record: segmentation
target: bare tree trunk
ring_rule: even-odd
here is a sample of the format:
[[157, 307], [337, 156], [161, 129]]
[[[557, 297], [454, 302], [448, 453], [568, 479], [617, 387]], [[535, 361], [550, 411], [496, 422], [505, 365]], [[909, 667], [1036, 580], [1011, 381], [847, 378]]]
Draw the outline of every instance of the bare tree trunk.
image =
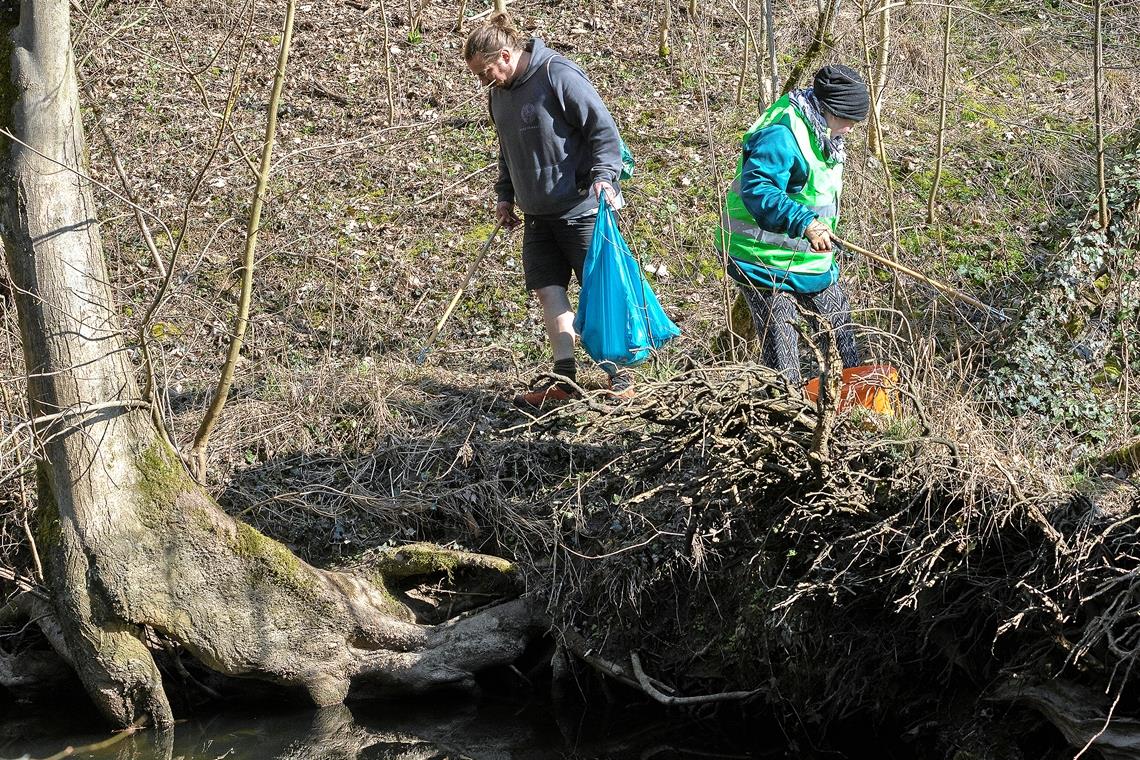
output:
[[[867, 145], [870, 153], [885, 161], [880, 140], [880, 121], [882, 92], [886, 86], [890, 45], [890, 15], [891, 0], [882, 0], [879, 12], [879, 34], [873, 71], [869, 79], [872, 98], [870, 117], [867, 135]], [[866, 22], [864, 13], [863, 19], [864, 29]]]
[[[749, 53], [753, 53], [759, 61], [762, 55], [758, 40], [753, 31], [751, 21], [751, 7], [750, 0], [745, 0], [745, 8], [743, 13], [734, 3], [730, 3], [730, 7], [740, 20], [744, 31], [744, 46], [742, 66], [739, 74], [736, 101], [737, 105], [741, 102], [744, 83], [747, 76]], [[756, 71], [760, 71], [759, 65]]]
[[766, 0], [759, 0], [760, 4], [756, 16], [756, 22], [754, 37], [757, 47], [755, 66], [755, 72], [758, 89], [757, 98], [758, 111], [762, 113], [771, 101], [771, 93], [765, 70], [765, 56], [761, 41], [765, 39], [766, 32], [765, 25], [765, 9]]
[[946, 4], [944, 22], [943, 59], [940, 102], [935, 171], [928, 199], [927, 216], [927, 224], [933, 224], [936, 218], [936, 206], [943, 166], [946, 124], [946, 118], [948, 91], [951, 29], [952, 23], [952, 5]]
[[1098, 199], [1098, 222], [1101, 229], [1108, 228], [1110, 219], [1107, 195], [1106, 178], [1104, 132], [1102, 117], [1102, 78], [1103, 74], [1102, 23], [1102, 0], [1094, 0], [1094, 110]]
[[[393, 82], [394, 70], [391, 59], [390, 30], [388, 16], [387, 18], [385, 0], [380, 0], [380, 11], [382, 18], [384, 34], [384, 51], [388, 120], [388, 127], [395, 124], [395, 102]], [[462, 14], [464, 10], [461, 6], [459, 24], [463, 22]]]
[[672, 8], [671, 0], [662, 0], [661, 18], [659, 24], [659, 55], [663, 58], [667, 57], [671, 54], [670, 39]]
[[142, 713], [168, 724], [172, 717], [157, 668], [134, 628], [116, 620], [107, 600], [88, 593], [88, 578], [99, 575], [92, 560], [105, 545], [119, 541], [136, 526], [115, 520], [116, 485], [128, 491], [138, 480], [127, 475], [136, 454], [127, 443], [149, 425], [149, 418], [130, 407], [138, 396], [110, 302], [91, 185], [66, 169], [83, 165], [85, 152], [69, 37], [68, 4], [63, 0], [28, 0], [4, 6], [0, 29], [13, 49], [4, 76], [11, 114], [0, 176], [0, 205], [6, 258], [13, 281], [27, 371], [31, 413], [36, 417], [67, 411], [75, 416], [54, 419], [36, 432], [44, 445], [39, 494], [42, 524], [39, 547], [48, 552], [46, 574], [57, 595], [55, 603], [66, 643], [88, 692], [115, 723], [127, 725]]
[[494, 13], [506, 13], [506, 0], [494, 0]]
[[751, 4], [750, 0], [745, 0], [745, 5], [743, 14], [744, 28], [744, 36], [741, 67], [738, 78], [738, 84], [735, 101], [738, 106], [742, 101], [745, 82], [747, 76], [749, 65], [749, 48], [751, 37]]
[[[74, 668], [92, 699], [112, 723], [125, 727], [141, 720], [166, 725], [174, 718], [144, 631], [176, 641], [207, 666], [221, 673], [259, 678], [301, 689], [317, 704], [338, 703], [355, 683], [370, 683], [392, 691], [417, 691], [441, 685], [471, 686], [475, 670], [516, 658], [539, 620], [528, 604], [515, 600], [457, 622], [421, 626], [395, 595], [394, 578], [442, 568], [457, 558], [430, 548], [396, 551], [368, 578], [316, 569], [295, 558], [284, 546], [224, 514], [190, 476], [155, 427], [135, 383], [112, 300], [90, 183], [82, 173], [86, 158], [72, 57], [67, 0], [25, 0], [0, 8], [0, 31], [13, 50], [3, 61], [5, 127], [0, 164], [0, 209], [5, 255], [12, 279], [27, 371], [30, 411], [41, 420], [35, 431], [40, 445], [38, 538], [54, 614], [41, 619], [41, 627], [57, 624], [61, 635], [50, 639]], [[511, 571], [503, 561], [466, 554], [457, 560], [475, 572], [500, 576]]]

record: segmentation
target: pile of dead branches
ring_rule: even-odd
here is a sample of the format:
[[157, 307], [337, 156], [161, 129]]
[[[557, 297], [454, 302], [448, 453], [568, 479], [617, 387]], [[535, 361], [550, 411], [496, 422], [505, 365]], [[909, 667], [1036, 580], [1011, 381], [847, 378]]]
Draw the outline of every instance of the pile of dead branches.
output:
[[914, 398], [891, 422], [847, 414], [836, 416], [806, 403], [765, 368], [735, 366], [695, 370], [648, 390], [635, 401], [592, 418], [579, 432], [583, 440], [606, 441], [617, 454], [609, 465], [554, 495], [563, 530], [552, 605], [570, 648], [663, 701], [688, 701], [683, 695], [762, 697], [795, 725], [826, 725], [846, 717], [918, 724], [965, 696], [974, 705], [996, 689], [1010, 699], [1009, 685], [1063, 680], [1103, 693], [1128, 691], [1140, 646], [1136, 498], [1111, 517], [1086, 497], [1048, 488], [1014, 452], [1000, 453], [978, 430], [964, 436], [961, 419], [945, 418], [937, 431]]

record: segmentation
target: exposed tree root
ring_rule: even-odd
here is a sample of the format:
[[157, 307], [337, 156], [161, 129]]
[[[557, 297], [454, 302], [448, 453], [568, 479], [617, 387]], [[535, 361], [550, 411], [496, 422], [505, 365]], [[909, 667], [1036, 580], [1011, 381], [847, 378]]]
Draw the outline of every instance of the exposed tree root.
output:
[[992, 698], [1002, 701], [1027, 705], [1038, 711], [1052, 724], [1058, 728], [1072, 746], [1081, 749], [1079, 756], [1090, 749], [1106, 760], [1131, 760], [1140, 755], [1140, 720], [1113, 716], [1113, 708], [1103, 695], [1075, 684], [1057, 680], [1033, 684], [1011, 681], [993, 692]]
[[1133, 440], [1120, 447], [1093, 457], [1088, 457], [1081, 462], [1082, 468], [1112, 467], [1125, 468], [1134, 471], [1140, 469], [1140, 440]]
[[761, 690], [727, 692], [723, 692], [715, 694], [684, 696], [664, 694], [659, 686], [654, 684], [652, 679], [645, 673], [638, 653], [634, 652], [630, 656], [633, 671], [642, 690], [655, 701], [668, 706], [678, 706], [744, 700], [757, 696]]
[[[355, 683], [374, 690], [416, 692], [441, 687], [469, 688], [478, 669], [514, 660], [542, 621], [532, 604], [521, 599], [439, 626], [421, 626], [385, 586], [387, 572], [395, 578], [472, 568], [500, 574], [510, 572], [509, 563], [467, 554], [412, 546], [380, 557], [371, 582], [350, 573], [318, 570], [296, 558], [283, 546], [225, 515], [184, 473], [176, 457], [157, 443], [142, 455], [145, 462], [134, 513], [119, 509], [116, 533], [85, 552], [84, 576], [92, 579], [78, 595], [74, 583], [59, 588], [62, 597], [80, 606], [65, 614], [72, 620], [88, 620], [98, 649], [76, 652], [74, 631], [67, 644], [84, 680], [109, 715], [129, 725], [145, 715], [160, 725], [170, 720], [169, 708], [142, 633], [145, 626], [174, 641], [211, 669], [230, 676], [256, 677], [300, 689], [318, 706], [343, 701]], [[61, 523], [44, 528], [66, 547], [69, 527]], [[67, 577], [66, 567], [52, 566], [51, 578]], [[127, 694], [149, 694], [141, 701], [119, 702]], [[113, 689], [111, 684], [134, 684], [131, 690]]]

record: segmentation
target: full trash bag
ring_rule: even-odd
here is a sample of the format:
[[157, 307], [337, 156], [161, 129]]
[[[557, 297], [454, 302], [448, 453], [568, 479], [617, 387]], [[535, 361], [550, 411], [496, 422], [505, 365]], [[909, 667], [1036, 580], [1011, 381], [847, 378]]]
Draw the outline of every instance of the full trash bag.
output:
[[646, 360], [652, 351], [680, 334], [680, 330], [666, 315], [619, 231], [614, 213], [607, 205], [603, 196], [600, 202], [592, 240], [586, 257], [574, 328], [586, 352], [598, 363], [609, 362], [624, 366], [633, 366]]

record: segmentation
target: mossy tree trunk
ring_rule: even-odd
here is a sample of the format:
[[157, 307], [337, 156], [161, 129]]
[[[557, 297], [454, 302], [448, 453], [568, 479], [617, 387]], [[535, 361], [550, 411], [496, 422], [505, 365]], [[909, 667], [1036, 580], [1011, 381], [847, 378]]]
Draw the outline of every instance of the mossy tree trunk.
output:
[[[475, 670], [516, 658], [537, 622], [528, 604], [515, 600], [457, 622], [431, 626], [416, 624], [410, 611], [388, 592], [380, 572], [372, 580], [310, 567], [276, 542], [224, 514], [187, 473], [139, 398], [111, 295], [90, 183], [84, 177], [86, 158], [72, 54], [67, 0], [27, 0], [0, 5], [0, 40], [4, 45], [0, 120], [13, 137], [0, 146], [0, 217], [5, 255], [13, 283], [28, 376], [31, 410], [38, 417], [40, 544], [62, 651], [96, 704], [114, 725], [172, 722], [171, 707], [147, 643], [149, 630], [175, 641], [209, 667], [226, 674], [256, 677], [300, 688], [318, 705], [340, 702], [355, 683], [366, 681], [394, 690], [421, 690], [441, 685], [469, 685]], [[453, 557], [433, 565], [438, 570], [470, 559]], [[483, 563], [479, 569], [501, 572], [507, 568]]]

